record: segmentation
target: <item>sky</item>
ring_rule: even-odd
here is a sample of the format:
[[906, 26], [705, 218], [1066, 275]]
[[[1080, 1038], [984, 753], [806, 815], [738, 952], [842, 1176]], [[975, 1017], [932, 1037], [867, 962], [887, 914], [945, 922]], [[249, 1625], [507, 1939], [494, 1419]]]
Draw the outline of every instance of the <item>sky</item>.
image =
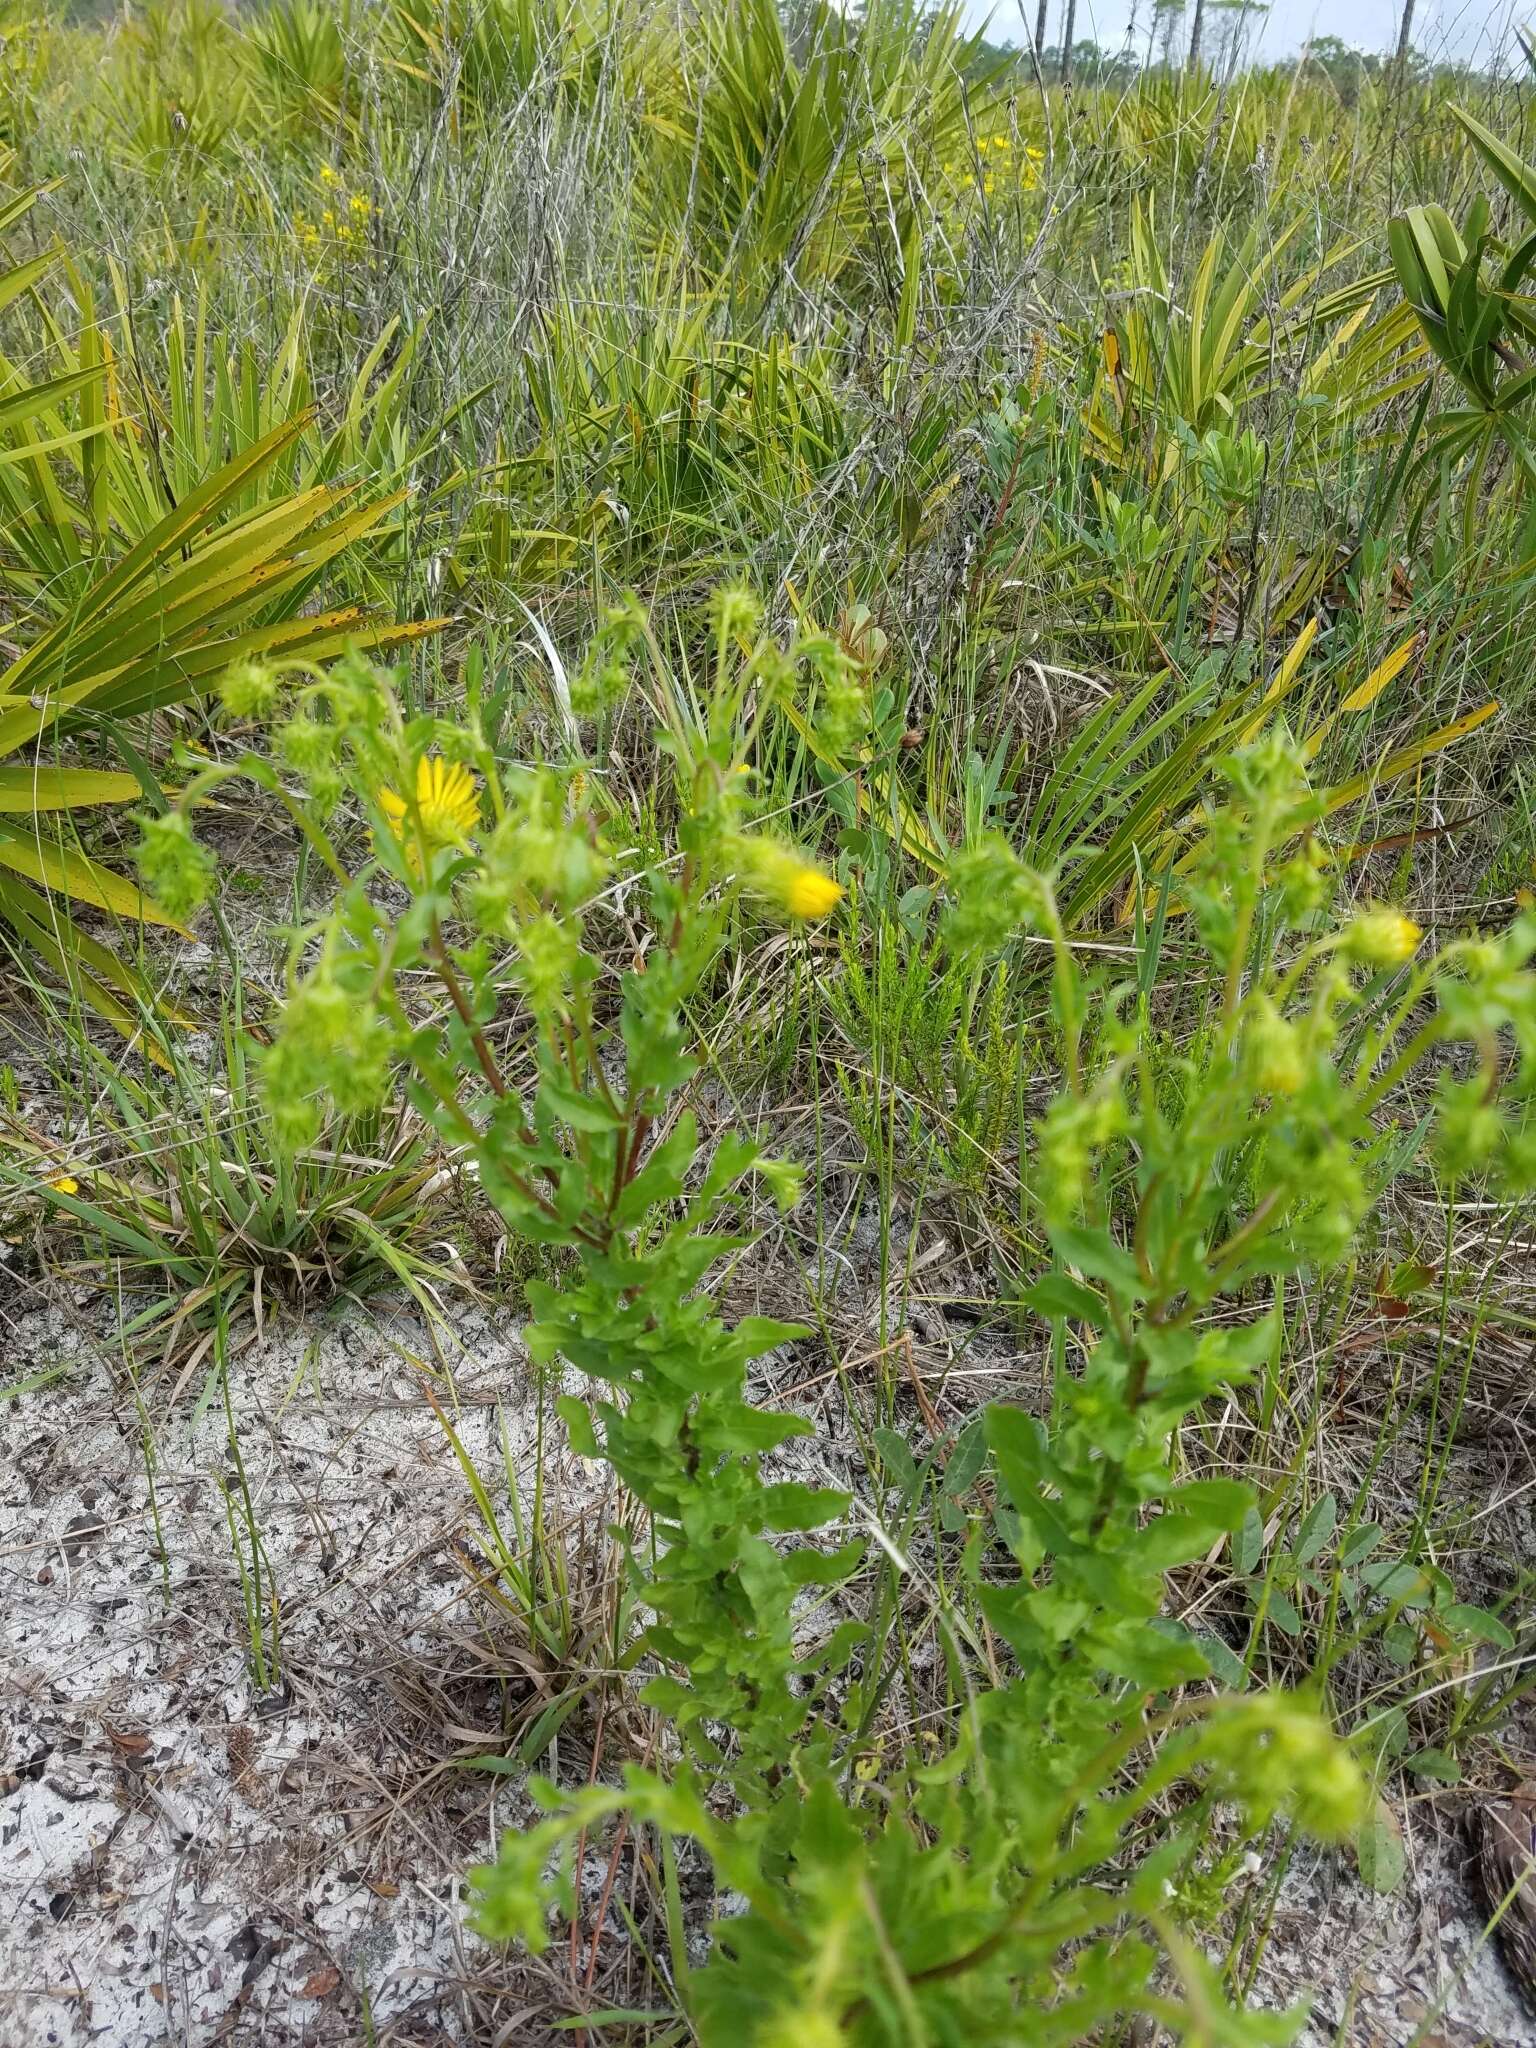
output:
[[[1310, 34], [1332, 34], [1365, 50], [1390, 51], [1396, 44], [1402, 0], [1289, 0], [1274, 0], [1262, 31], [1252, 31], [1257, 55], [1276, 60], [1296, 53]], [[1524, 19], [1525, 10], [1516, 11], [1517, 0], [1416, 0], [1412, 39], [1415, 47], [1429, 54], [1457, 59], [1488, 58], [1496, 46], [1507, 46], [1511, 18]], [[1078, 0], [1075, 34], [1114, 49], [1123, 43], [1133, 12], [1138, 26], [1138, 46], [1144, 46], [1152, 0]], [[1032, 35], [1036, 0], [968, 0], [967, 13], [978, 25], [990, 12], [994, 39], [1023, 43], [1026, 33], [1020, 22], [1021, 10], [1027, 14]], [[1065, 0], [1049, 0], [1047, 43], [1055, 41], [1065, 9]]]

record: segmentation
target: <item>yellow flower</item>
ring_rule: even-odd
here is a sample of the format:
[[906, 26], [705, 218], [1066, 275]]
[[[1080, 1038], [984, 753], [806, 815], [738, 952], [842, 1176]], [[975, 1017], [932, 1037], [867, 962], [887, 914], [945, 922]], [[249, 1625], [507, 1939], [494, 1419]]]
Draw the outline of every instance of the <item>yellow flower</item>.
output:
[[349, 206], [352, 213], [360, 218], [367, 218], [372, 211], [371, 203], [365, 196], [358, 194], [353, 194], [349, 201]]
[[335, 185], [338, 181], [338, 173], [330, 165], [325, 165], [320, 168], [319, 176], [321, 181], [327, 185]]
[[815, 920], [828, 916], [845, 894], [841, 886], [794, 847], [781, 841], [744, 833], [730, 833], [727, 842], [728, 854], [749, 887], [790, 917], [800, 920]]
[[79, 1193], [79, 1183], [74, 1177], [68, 1174], [62, 1174], [50, 1180], [49, 1185], [52, 1190], [67, 1196], [72, 1196]]
[[[474, 779], [463, 763], [449, 763], [440, 757], [422, 758], [417, 763], [414, 824], [430, 849], [462, 843], [480, 820], [480, 807]], [[398, 836], [403, 836], [409, 808], [405, 800], [392, 790], [382, 786], [378, 793], [378, 803]]]
[[806, 920], [819, 919], [829, 914], [837, 905], [844, 893], [840, 884], [813, 866], [807, 864], [797, 867], [786, 879], [783, 904], [791, 916]]

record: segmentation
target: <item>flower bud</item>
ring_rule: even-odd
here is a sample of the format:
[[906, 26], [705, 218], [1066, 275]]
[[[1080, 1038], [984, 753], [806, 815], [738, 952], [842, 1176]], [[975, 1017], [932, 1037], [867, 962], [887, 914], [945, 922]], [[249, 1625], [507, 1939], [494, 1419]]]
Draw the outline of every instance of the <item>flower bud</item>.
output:
[[1267, 997], [1254, 1003], [1248, 1022], [1247, 1049], [1253, 1084], [1261, 1094], [1284, 1097], [1296, 1094], [1305, 1083], [1306, 1069], [1302, 1039], [1295, 1026], [1283, 1017]]
[[282, 680], [278, 671], [260, 660], [248, 658], [235, 663], [226, 671], [219, 684], [220, 697], [225, 707], [233, 716], [241, 718], [264, 718], [270, 713], [281, 691]]
[[1036, 927], [1049, 917], [1049, 891], [1042, 878], [1025, 867], [999, 832], [987, 833], [951, 860], [948, 875], [951, 901], [943, 923], [944, 937], [953, 951], [963, 955], [996, 952], [1022, 929]]
[[751, 640], [755, 635], [762, 619], [762, 607], [756, 595], [745, 587], [728, 585], [716, 590], [711, 600], [711, 613], [717, 635], [724, 642]]
[[1361, 965], [1376, 969], [1385, 969], [1401, 965], [1413, 957], [1423, 936], [1420, 927], [1401, 912], [1389, 906], [1369, 906], [1356, 914], [1344, 933], [1344, 947], [1349, 957]]
[[215, 866], [213, 854], [194, 837], [188, 817], [177, 809], [162, 816], [140, 816], [141, 837], [136, 856], [139, 873], [146, 893], [176, 921], [184, 922], [198, 911], [211, 895]]
[[285, 764], [296, 773], [308, 779], [317, 772], [330, 766], [334, 758], [339, 736], [336, 727], [320, 722], [305, 713], [286, 722], [276, 733], [278, 751]]

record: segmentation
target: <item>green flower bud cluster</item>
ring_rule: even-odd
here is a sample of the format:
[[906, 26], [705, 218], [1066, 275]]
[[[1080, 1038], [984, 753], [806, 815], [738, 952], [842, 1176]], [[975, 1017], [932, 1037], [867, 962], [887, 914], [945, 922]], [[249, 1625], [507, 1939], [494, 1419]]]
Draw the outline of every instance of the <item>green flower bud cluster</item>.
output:
[[353, 985], [367, 970], [361, 955], [347, 959], [347, 975], [328, 962], [289, 994], [279, 1029], [263, 1060], [266, 1097], [279, 1142], [290, 1150], [313, 1141], [319, 1132], [327, 1099], [343, 1114], [358, 1114], [377, 1108], [388, 1092], [394, 1035], [387, 1021], [375, 1010], [367, 984]]
[[1236, 824], [1249, 820], [1265, 829], [1265, 836], [1273, 843], [1277, 823], [1295, 826], [1318, 817], [1321, 805], [1309, 787], [1305, 757], [1286, 727], [1278, 724], [1222, 762], [1221, 773], [1235, 807], [1230, 814]]
[[743, 586], [727, 584], [716, 591], [710, 601], [711, 622], [719, 645], [722, 649], [732, 644], [745, 645], [753, 641], [761, 626], [763, 615], [761, 602], [753, 591]]
[[355, 651], [342, 658], [325, 675], [323, 690], [336, 725], [340, 728], [364, 732], [380, 730], [386, 722], [387, 700], [385, 686], [388, 674], [363, 652]]
[[1285, 922], [1294, 927], [1306, 923], [1325, 907], [1332, 893], [1332, 885], [1322, 848], [1309, 836], [1296, 853], [1280, 864], [1275, 873], [1275, 890]]
[[989, 831], [951, 860], [948, 876], [950, 902], [942, 923], [945, 941], [954, 952], [964, 955], [983, 955], [1000, 950], [1022, 929], [1036, 929], [1050, 918], [1049, 892], [1040, 877], [1024, 866], [1001, 833]]
[[752, 659], [751, 672], [760, 694], [770, 704], [781, 706], [791, 702], [795, 693], [796, 671], [795, 656], [770, 639], [759, 647]]
[[487, 933], [516, 937], [524, 920], [545, 908], [568, 914], [578, 911], [603, 886], [612, 864], [595, 843], [588, 821], [566, 817], [568, 783], [550, 770], [529, 773], [515, 791], [508, 812], [485, 844], [482, 866], [471, 891], [471, 906], [478, 922]]
[[1368, 906], [1357, 913], [1343, 934], [1343, 949], [1350, 960], [1373, 971], [1388, 970], [1404, 965], [1413, 957], [1423, 936], [1420, 927], [1402, 913], [1388, 906]]
[[633, 680], [632, 655], [646, 628], [646, 614], [638, 599], [631, 592], [605, 613], [581, 664], [570, 683], [570, 706], [577, 719], [594, 719], [611, 713], [625, 697]]
[[1286, 1130], [1268, 1144], [1264, 1157], [1265, 1172], [1292, 1201], [1286, 1217], [1290, 1242], [1300, 1257], [1322, 1268], [1337, 1265], [1348, 1253], [1373, 1200], [1361, 1152], [1342, 1137], [1319, 1137], [1317, 1125], [1304, 1125], [1297, 1143]]
[[1061, 1094], [1049, 1107], [1038, 1128], [1038, 1193], [1044, 1214], [1050, 1222], [1069, 1222], [1079, 1214], [1105, 1148], [1124, 1135], [1129, 1126], [1128, 1104], [1113, 1073], [1090, 1095]]
[[146, 893], [173, 918], [184, 923], [202, 907], [211, 895], [216, 866], [212, 852], [194, 837], [189, 820], [183, 812], [174, 810], [160, 816], [139, 816], [141, 836], [136, 855], [140, 877]]
[[1219, 1780], [1242, 1805], [1250, 1826], [1261, 1829], [1282, 1813], [1288, 1815], [1309, 1833], [1323, 1840], [1345, 1840], [1362, 1825], [1370, 1809], [1369, 1786], [1357, 1763], [1316, 1711], [1288, 1694], [1272, 1691], [1225, 1698], [1205, 1722], [1200, 1747]]
[[1505, 1138], [1505, 1118], [1486, 1078], [1480, 1073], [1463, 1080], [1447, 1072], [1440, 1075], [1436, 1092], [1435, 1151], [1443, 1170], [1454, 1178], [1479, 1174], [1490, 1167]]
[[795, 655], [810, 667], [815, 681], [815, 695], [812, 710], [816, 731], [827, 753], [836, 760], [847, 759], [867, 737], [871, 720], [868, 694], [860, 667], [835, 636], [818, 634], [801, 638], [795, 645]]
[[1246, 1018], [1245, 1050], [1252, 1084], [1259, 1093], [1274, 1096], [1294, 1096], [1303, 1088], [1309, 1069], [1302, 1033], [1294, 1023], [1282, 1016], [1269, 995], [1261, 993], [1249, 1007]]
[[237, 718], [264, 720], [268, 718], [276, 706], [283, 688], [283, 676], [277, 668], [256, 658], [247, 658], [232, 665], [220, 680], [219, 695], [227, 711]]
[[632, 680], [632, 672], [628, 662], [616, 654], [610, 653], [596, 658], [590, 655], [570, 681], [570, 707], [577, 718], [585, 720], [598, 718], [616, 708], [627, 692]]
[[796, 1207], [803, 1195], [805, 1182], [805, 1170], [800, 1164], [781, 1159], [765, 1157], [756, 1162], [755, 1171], [767, 1188], [780, 1214], [787, 1214]]
[[515, 926], [516, 978], [535, 1016], [544, 1021], [567, 1010], [571, 988], [582, 959], [579, 920], [564, 921], [546, 912]]
[[329, 815], [340, 801], [345, 784], [340, 761], [341, 731], [338, 726], [315, 717], [310, 709], [304, 707], [277, 729], [274, 736], [279, 758], [304, 784], [309, 797], [322, 815]]
[[1501, 937], [1466, 942], [1454, 949], [1436, 986], [1444, 1036], [1454, 1039], [1482, 1043], [1506, 1029], [1512, 1039], [1524, 1074], [1536, 1067], [1536, 976], [1529, 964], [1536, 953], [1536, 911], [1521, 913]]
[[[1469, 1076], [1443, 1072], [1437, 1087], [1435, 1149], [1444, 1171], [1455, 1176], [1488, 1174], [1511, 1194], [1525, 1193], [1536, 1186], [1536, 975], [1529, 964], [1536, 951], [1536, 913], [1524, 912], [1501, 937], [1472, 940], [1448, 949], [1445, 966], [1436, 981], [1438, 1034], [1447, 1040], [1472, 1044], [1479, 1054], [1478, 1070]], [[1505, 1073], [1505, 1048], [1513, 1053], [1512, 1072]]]
[[[1288, 733], [1279, 727], [1219, 765], [1229, 800], [1208, 812], [1183, 893], [1207, 954], [1225, 967], [1264, 898], [1286, 926], [1309, 923], [1329, 900], [1330, 884], [1323, 852], [1310, 835], [1320, 816], [1319, 801], [1308, 787], [1304, 757]], [[1294, 842], [1297, 847], [1270, 872], [1270, 857]]]

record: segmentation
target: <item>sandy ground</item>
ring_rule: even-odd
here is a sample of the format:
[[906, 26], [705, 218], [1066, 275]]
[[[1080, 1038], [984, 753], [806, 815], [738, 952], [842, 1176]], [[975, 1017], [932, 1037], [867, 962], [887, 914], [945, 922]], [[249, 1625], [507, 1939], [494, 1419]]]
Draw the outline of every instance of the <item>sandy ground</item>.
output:
[[[68, 1383], [0, 1407], [0, 1455], [13, 1480], [0, 1513], [0, 1657], [5, 1675], [0, 1761], [0, 2039], [10, 2048], [43, 2044], [429, 2042], [492, 2038], [513, 2013], [516, 1973], [464, 1930], [462, 1870], [486, 1856], [521, 1803], [504, 1780], [442, 1767], [446, 1756], [501, 1748], [507, 1673], [466, 1598], [463, 1540], [474, 1533], [474, 1505], [424, 1386], [445, 1384], [419, 1317], [352, 1314], [323, 1332], [296, 1331], [245, 1351], [236, 1374], [235, 1423], [283, 1616], [277, 1683], [258, 1685], [220, 1481], [235, 1482], [221, 1400], [195, 1415], [197, 1384], [153, 1424], [155, 1527], [140, 1415], [130, 1384], [111, 1385], [75, 1318], [55, 1309], [12, 1322], [11, 1345], [45, 1364], [83, 1354]], [[461, 1440], [488, 1473], [500, 1469], [498, 1401], [513, 1444], [533, 1445], [531, 1382], [512, 1329], [471, 1316], [453, 1372]], [[565, 1499], [598, 1508], [592, 1476], [559, 1453], [545, 1479]]]
[[[137, 1388], [104, 1337], [100, 1300], [44, 1305], [22, 1292], [0, 1307], [11, 1373], [68, 1368], [50, 1387], [0, 1404], [0, 1850], [0, 2048], [148, 2048], [148, 2044], [515, 2043], [565, 2040], [549, 1981], [466, 1932], [463, 1873], [528, 1813], [518, 1780], [460, 1768], [477, 1751], [503, 1751], [548, 1701], [549, 1683], [473, 1594], [467, 1565], [476, 1511], [428, 1391], [443, 1403], [504, 1508], [503, 1433], [525, 1498], [533, 1487], [538, 1397], [510, 1315], [464, 1307], [448, 1342], [413, 1309], [385, 1304], [246, 1339], [232, 1376], [236, 1430], [283, 1619], [277, 1682], [258, 1684], [224, 1497], [236, 1484], [222, 1399], [194, 1373], [170, 1404], [163, 1380]], [[1487, 1941], [1454, 1801], [1417, 1798], [1410, 1813], [1408, 1882], [1385, 1900], [1362, 1889], [1346, 1859], [1301, 1854], [1287, 1879], [1256, 1988], [1267, 2004], [1315, 1996], [1307, 2043], [1536, 2048], [1536, 2026]], [[556, 1430], [544, 1458], [544, 1484], [579, 1565], [609, 1510], [599, 1474], [563, 1449]], [[623, 1947], [619, 1920], [608, 1915], [603, 1972]]]

